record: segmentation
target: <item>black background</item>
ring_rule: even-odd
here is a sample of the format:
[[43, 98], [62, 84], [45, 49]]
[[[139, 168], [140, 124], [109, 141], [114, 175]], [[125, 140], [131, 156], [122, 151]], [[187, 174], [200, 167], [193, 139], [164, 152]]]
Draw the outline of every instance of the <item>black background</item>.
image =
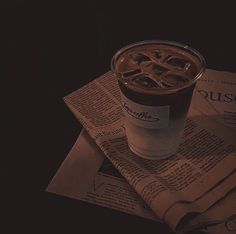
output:
[[158, 225], [154, 222], [67, 198], [46, 193], [45, 189], [72, 146], [80, 131], [81, 127], [62, 101], [62, 97], [77, 89], [98, 76], [109, 70], [111, 57], [121, 47], [133, 42], [150, 39], [165, 39], [185, 43], [200, 51], [206, 59], [208, 68], [231, 71], [235, 72], [236, 68], [234, 55], [236, 51], [234, 30], [236, 19], [233, 5], [229, 5], [229, 1], [212, 2], [176, 1], [116, 1], [94, 0], [72, 2], [72, 1], [57, 2], [49, 1], [11, 1], [3, 0], [1, 4], [1, 46], [1, 78], [2, 109], [1, 114], [2, 134], [2, 169], [3, 175], [2, 194], [7, 196], [3, 200], [6, 209], [4, 217], [8, 217], [7, 230], [11, 233], [79, 233], [134, 233], [172, 233], [166, 226]]

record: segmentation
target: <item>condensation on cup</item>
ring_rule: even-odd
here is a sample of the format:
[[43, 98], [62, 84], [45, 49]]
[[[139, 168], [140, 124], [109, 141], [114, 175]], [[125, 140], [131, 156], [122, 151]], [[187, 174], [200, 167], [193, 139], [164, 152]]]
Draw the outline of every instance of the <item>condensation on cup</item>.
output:
[[143, 158], [156, 160], [168, 158], [176, 153], [182, 138], [184, 126], [192, 95], [196, 82], [201, 76], [205, 70], [205, 61], [200, 53], [186, 45], [174, 42], [166, 41], [143, 41], [126, 46], [117, 52], [113, 57], [111, 63], [111, 68], [117, 78], [121, 93], [124, 116], [126, 134], [129, 147], [135, 154]]

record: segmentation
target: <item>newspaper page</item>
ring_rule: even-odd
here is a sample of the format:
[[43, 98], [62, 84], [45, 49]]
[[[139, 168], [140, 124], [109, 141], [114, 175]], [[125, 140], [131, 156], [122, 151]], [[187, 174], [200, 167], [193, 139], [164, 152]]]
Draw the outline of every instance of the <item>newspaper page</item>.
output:
[[[100, 159], [98, 164], [101, 165], [96, 168], [99, 170], [93, 171], [93, 167], [85, 172], [91, 175], [86, 177], [80, 175], [79, 171], [84, 168], [83, 164], [87, 162], [91, 165], [95, 163], [94, 157], [90, 157], [91, 151], [90, 147], [97, 148], [96, 144], [88, 138], [86, 133], [82, 131], [78, 139], [62, 165], [47, 188], [48, 191], [61, 195], [72, 197], [78, 199], [114, 209], [146, 218], [155, 219], [149, 208], [143, 204], [144, 212], [139, 213], [139, 209], [133, 207], [139, 207], [139, 198], [136, 205], [133, 204], [136, 199], [126, 198], [126, 196], [132, 196], [133, 193], [129, 192], [130, 187], [124, 179], [120, 179], [120, 175], [107, 158], [103, 163], [103, 156], [98, 150], [94, 156]], [[207, 70], [205, 75], [200, 79], [204, 81], [204, 90], [214, 89], [216, 88], [211, 86], [216, 85], [220, 93], [229, 93], [228, 89], [232, 83], [233, 73], [225, 72], [220, 72], [212, 70]], [[114, 199], [112, 193], [110, 193], [111, 197], [106, 196], [106, 203], [100, 201], [101, 193], [98, 192], [105, 190], [96, 190], [97, 178], [99, 179], [99, 184], [106, 184], [105, 180], [107, 179], [107, 173], [109, 176], [109, 183], [116, 187], [117, 179], [118, 177], [121, 184], [123, 182], [127, 184], [124, 185], [122, 190], [124, 194], [119, 196], [119, 202], [124, 196], [124, 200], [132, 201], [132, 210], [124, 209], [123, 204], [118, 202], [114, 207]], [[207, 105], [199, 105], [202, 107], [207, 107], [203, 111], [207, 113], [205, 114], [212, 115], [216, 114], [219, 119], [220, 117], [219, 113], [214, 106], [214, 101], [211, 106]], [[220, 102], [220, 110], [223, 110], [228, 107], [226, 102]], [[87, 193], [88, 199], [81, 195], [77, 190], [83, 191], [83, 194]], [[92, 184], [85, 192], [83, 184], [84, 185], [88, 184]], [[92, 199], [90, 199], [92, 186], [94, 186], [93, 192]], [[85, 155], [86, 155], [86, 160], [78, 160]], [[220, 77], [220, 82], [215, 82], [215, 79]], [[221, 220], [225, 220], [225, 216], [221, 216]], [[73, 174], [73, 180], [71, 180], [71, 174]], [[76, 183], [71, 183], [71, 181], [76, 181]], [[203, 197], [207, 200], [207, 195]], [[207, 96], [203, 95], [204, 99]], [[217, 226], [219, 226], [217, 219]], [[222, 188], [223, 184], [219, 187]], [[137, 196], [134, 191], [135, 197]], [[194, 96], [192, 100], [195, 100]], [[127, 203], [126, 206], [130, 206]], [[223, 212], [217, 212], [221, 214]], [[212, 221], [211, 223], [211, 229], [212, 227]], [[177, 210], [178, 206], [175, 207]], [[89, 142], [84, 142], [85, 140]], [[169, 211], [168, 215], [170, 215]]]
[[[178, 203], [173, 206], [166, 212], [165, 217], [170, 226], [177, 226], [178, 223], [183, 215], [187, 211], [190, 213], [196, 212], [197, 213], [204, 213], [199, 217], [204, 217], [205, 221], [203, 223], [203, 219], [195, 218], [191, 217], [192, 221], [185, 227], [190, 229], [200, 224], [204, 226], [208, 223], [212, 226], [214, 222], [214, 216], [211, 216], [212, 212], [204, 212], [204, 210], [207, 210], [206, 207], [211, 207], [218, 200], [225, 196], [236, 187], [236, 171], [232, 171], [232, 173], [224, 179], [220, 180], [220, 186], [215, 186], [208, 192], [191, 204], [187, 203], [184, 201]], [[192, 114], [196, 119], [196, 110], [198, 110], [200, 119], [204, 117], [204, 121], [202, 124], [203, 127], [210, 128], [216, 135], [218, 131], [219, 133], [222, 125], [215, 125], [214, 120], [219, 120], [218, 113], [212, 108], [210, 103], [200, 98], [198, 92], [194, 92], [189, 115], [190, 119]], [[230, 130], [228, 132], [226, 127], [225, 131], [221, 131], [223, 138], [229, 138], [233, 145], [236, 140], [235, 132]], [[230, 207], [224, 207], [229, 213], [230, 215], [226, 216], [224, 212], [218, 213], [218, 218], [221, 217], [221, 220], [224, 220], [235, 214], [235, 209], [232, 205], [231, 209], [227, 209]], [[201, 113], [206, 113], [212, 117], [209, 118]], [[215, 219], [215, 223], [219, 223], [219, 219]], [[220, 210], [214, 209], [210, 209], [216, 212]], [[214, 199], [211, 198], [214, 197]]]
[[48, 186], [46, 191], [60, 195], [65, 196], [94, 204], [113, 209], [130, 214], [161, 222], [144, 202], [124, 179], [121, 175], [99, 149], [93, 140], [88, 135], [84, 129], [83, 129], [80, 134], [68, 155]]
[[[128, 147], [124, 132], [122, 108], [119, 97], [119, 90], [114, 77], [110, 71], [106, 74], [69, 95], [64, 99], [68, 106], [84, 126], [90, 135], [114, 165], [126, 179], [128, 182], [151, 208], [159, 218], [164, 219], [168, 223], [164, 216], [167, 211], [176, 204], [183, 201], [192, 205], [198, 199], [202, 197], [214, 187], [218, 186], [224, 180], [235, 170], [235, 145], [234, 138], [228, 138], [224, 128], [214, 128], [219, 125], [212, 121], [208, 121], [213, 128], [208, 128], [202, 127], [202, 123], [206, 122], [197, 111], [192, 111], [196, 113], [187, 122], [183, 142], [178, 153], [174, 156], [166, 160], [156, 161], [152, 161], [139, 158], [130, 151]], [[217, 197], [212, 197], [211, 204], [207, 205], [197, 212], [205, 211], [213, 203], [217, 201]], [[177, 227], [170, 224], [173, 229]]]
[[[193, 227], [198, 227], [199, 229], [199, 225], [200, 223], [203, 228], [202, 230], [208, 231], [206, 232], [209, 233], [219, 234], [226, 233], [236, 233], [236, 189], [230, 191], [227, 195], [221, 199], [215, 204], [206, 211], [195, 218], [190, 220], [188, 224], [185, 228], [185, 231], [187, 231], [189, 226], [191, 230], [195, 228]], [[223, 232], [222, 227], [223, 226], [219, 224], [223, 224], [225, 225], [224, 229], [225, 229]]]
[[231, 127], [232, 129], [236, 130], [236, 74], [229, 72], [221, 72], [209, 69], [207, 69], [204, 75], [201, 77], [197, 83], [197, 89], [203, 96], [212, 106], [217, 112], [219, 117], [219, 121], [227, 126]]
[[234, 216], [225, 221], [215, 225], [211, 225], [207, 226], [205, 229], [201, 230], [206, 232], [204, 233], [213, 234], [235, 234], [236, 232], [236, 216]]

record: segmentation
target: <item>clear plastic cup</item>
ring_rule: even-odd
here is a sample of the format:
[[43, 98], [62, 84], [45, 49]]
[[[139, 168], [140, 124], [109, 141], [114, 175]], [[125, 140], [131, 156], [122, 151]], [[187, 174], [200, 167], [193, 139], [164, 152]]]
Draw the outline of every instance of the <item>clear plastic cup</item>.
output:
[[129, 147], [135, 154], [143, 158], [156, 160], [170, 157], [176, 153], [182, 138], [186, 118], [194, 88], [197, 81], [205, 71], [205, 61], [201, 54], [192, 48], [186, 45], [174, 42], [157, 40], [155, 41], [143, 41], [129, 45], [119, 50], [113, 57], [111, 63], [111, 68], [117, 78], [121, 93], [124, 116], [126, 134]]

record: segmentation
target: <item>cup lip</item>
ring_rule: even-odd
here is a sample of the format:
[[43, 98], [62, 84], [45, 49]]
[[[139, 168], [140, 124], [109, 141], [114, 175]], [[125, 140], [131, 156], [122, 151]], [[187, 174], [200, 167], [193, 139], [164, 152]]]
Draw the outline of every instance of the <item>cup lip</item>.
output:
[[120, 80], [120, 74], [116, 71], [115, 66], [115, 64], [121, 54], [122, 54], [126, 51], [132, 48], [137, 47], [144, 45], [158, 44], [171, 46], [176, 47], [193, 55], [197, 58], [202, 66], [201, 67], [201, 68], [194, 78], [192, 78], [190, 82], [185, 83], [185, 84], [167, 88], [161, 89], [145, 89], [134, 86], [134, 87], [129, 86], [129, 90], [130, 88], [136, 92], [144, 93], [153, 95], [174, 93], [180, 90], [182, 90], [196, 83], [196, 82], [202, 75], [205, 71], [206, 67], [206, 62], [203, 56], [195, 49], [185, 44], [173, 41], [167, 40], [146, 40], [142, 41], [136, 42], [123, 47], [116, 52], [113, 56], [111, 60], [111, 71], [115, 74], [116, 78], [126, 86], [121, 78]]

